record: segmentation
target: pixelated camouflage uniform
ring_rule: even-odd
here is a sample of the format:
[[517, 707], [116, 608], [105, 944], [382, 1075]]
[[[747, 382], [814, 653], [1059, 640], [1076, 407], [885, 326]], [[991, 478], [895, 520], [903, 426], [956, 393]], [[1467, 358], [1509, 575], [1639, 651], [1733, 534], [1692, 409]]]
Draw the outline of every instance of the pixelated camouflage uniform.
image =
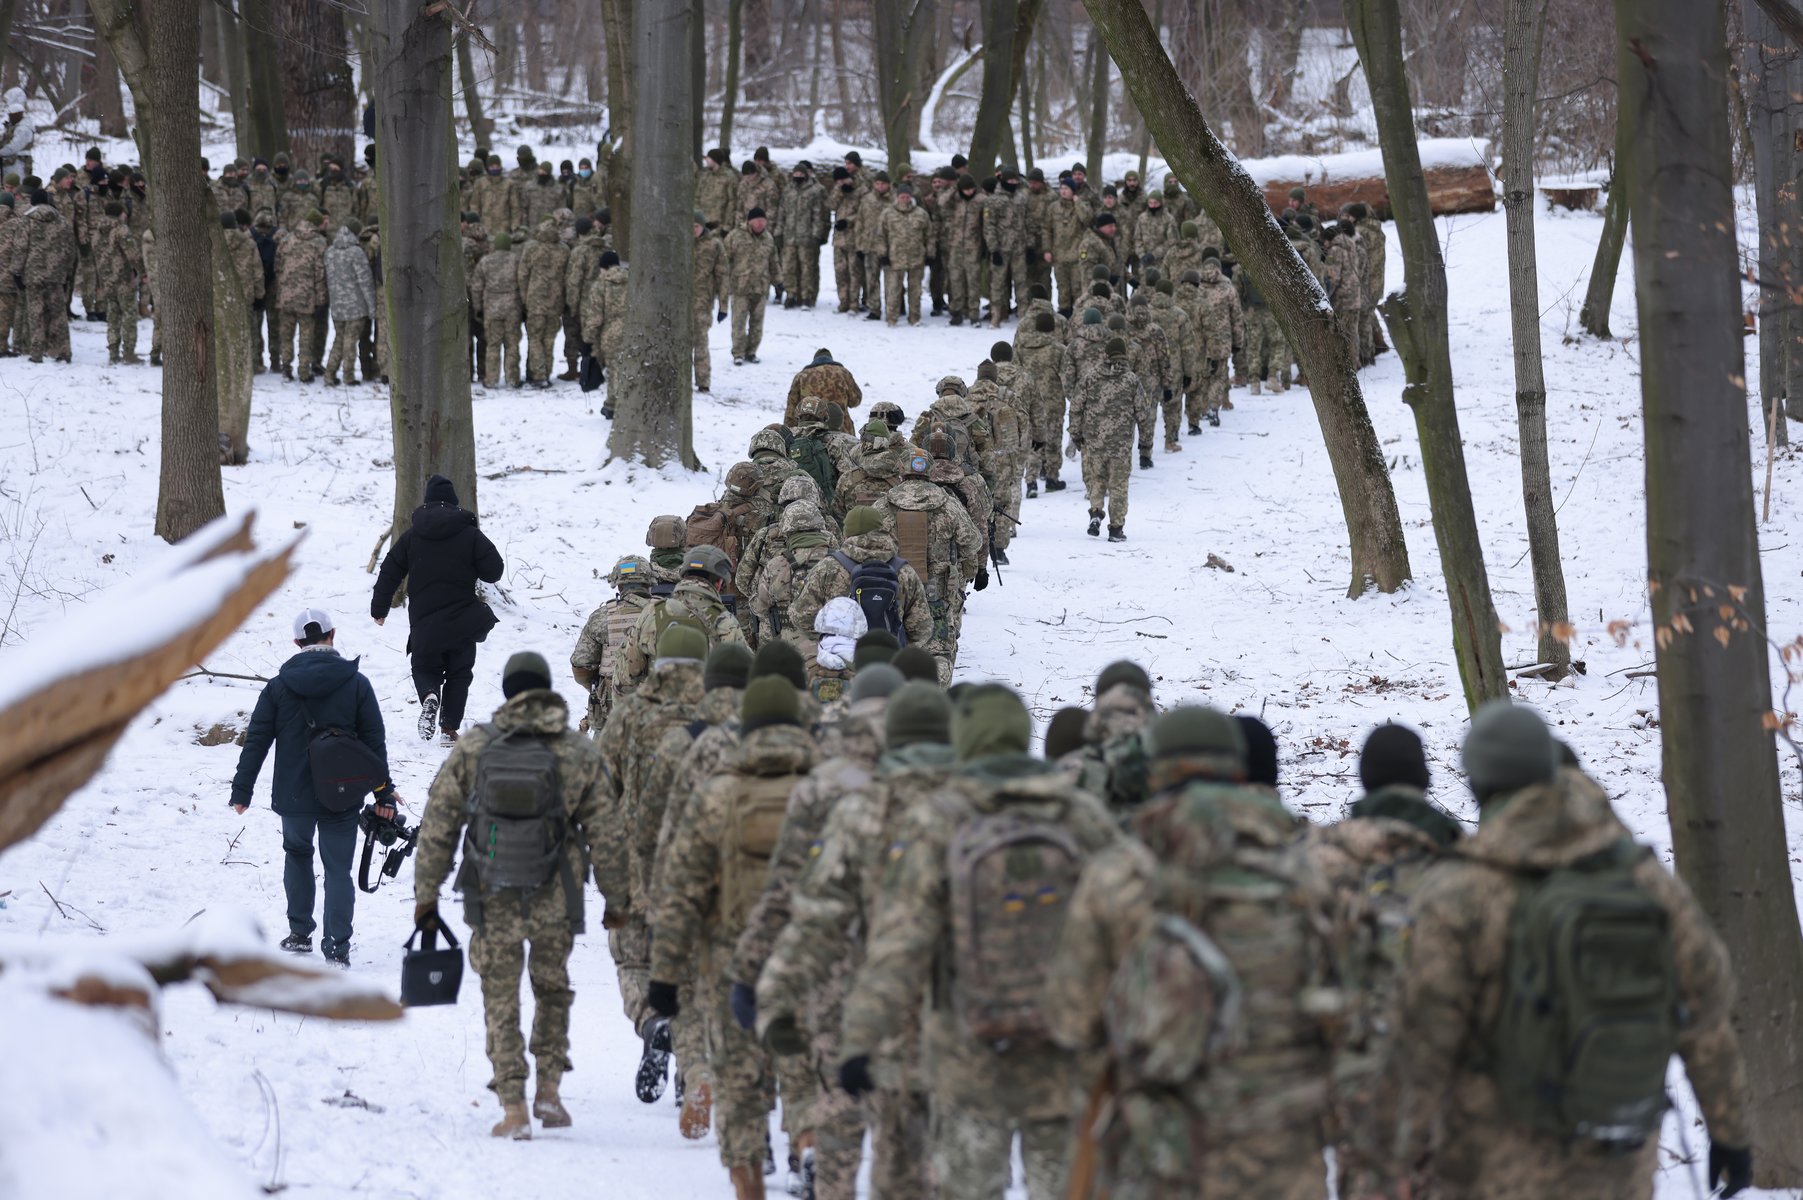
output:
[[[492, 725], [502, 733], [524, 733], [548, 739], [558, 762], [557, 779], [568, 818], [566, 853], [577, 891], [573, 911], [559, 874], [519, 903], [512, 892], [482, 896], [482, 922], [469, 937], [469, 963], [481, 978], [488, 1054], [494, 1073], [489, 1085], [504, 1105], [524, 1103], [527, 1071], [521, 1028], [520, 979], [523, 970], [530, 979], [535, 1005], [530, 1045], [540, 1083], [555, 1085], [570, 1068], [569, 1015], [575, 992], [569, 986], [567, 966], [575, 935], [583, 932], [581, 895], [589, 844], [601, 828], [603, 768], [593, 743], [568, 727], [568, 709], [561, 698], [548, 690], [533, 689], [513, 696], [495, 712]], [[415, 903], [435, 902], [464, 836], [481, 753], [495, 736], [486, 725], [464, 732], [434, 778], [420, 827], [415, 870]], [[465, 891], [466, 915], [475, 881], [460, 872], [458, 888]], [[604, 883], [604, 894], [613, 900], [618, 883]]]
[[1361, 280], [1362, 305], [1359, 328], [1360, 360], [1368, 362], [1374, 359], [1381, 339], [1377, 310], [1384, 292], [1387, 245], [1382, 223], [1376, 216], [1369, 214], [1357, 222], [1357, 236], [1363, 252], [1363, 272]]
[[857, 219], [863, 196], [861, 190], [854, 185], [848, 188], [840, 184], [832, 188], [828, 201], [833, 230], [833, 262], [838, 302], [837, 312], [844, 313], [862, 305], [866, 284], [864, 264], [858, 246]]
[[842, 473], [838, 482], [833, 503], [834, 514], [841, 519], [854, 507], [873, 504], [901, 479], [908, 459], [915, 450], [900, 434], [890, 434], [882, 439], [861, 438], [858, 451], [849, 469]]
[[559, 208], [566, 207], [566, 199], [563, 188], [559, 186], [554, 176], [539, 174], [531, 182], [521, 184], [518, 189], [520, 224], [529, 229], [536, 229]]
[[801, 185], [791, 188], [783, 198], [777, 226], [781, 237], [782, 282], [786, 292], [796, 303], [811, 307], [817, 300], [820, 278], [819, 263], [820, 251], [827, 239], [831, 225], [826, 190], [811, 175]]
[[1221, 272], [1218, 259], [1204, 259], [1200, 272], [1201, 285], [1180, 285], [1176, 294], [1198, 332], [1201, 345], [1202, 374], [1200, 378], [1193, 377], [1189, 394], [1188, 421], [1193, 428], [1210, 414], [1218, 412], [1226, 399], [1231, 380], [1231, 360], [1243, 339], [1241, 306], [1232, 284]]
[[620, 649], [615, 662], [615, 684], [622, 689], [636, 687], [649, 671], [656, 656], [656, 641], [661, 630], [660, 615], [664, 624], [673, 619], [685, 620], [704, 632], [711, 648], [723, 642], [746, 642], [739, 623], [710, 584], [694, 578], [684, 578], [677, 582], [669, 596], [659, 598], [647, 606]]
[[469, 197], [469, 209], [479, 214], [482, 226], [493, 234], [513, 231], [524, 222], [517, 204], [515, 189], [505, 175], [493, 176], [485, 174], [472, 185]]
[[1067, 394], [1073, 392], [1080, 380], [1103, 360], [1105, 347], [1110, 335], [1104, 323], [1079, 320], [1068, 326], [1065, 348], [1064, 381]]
[[991, 511], [980, 520], [994, 549], [1005, 551], [1011, 543], [1018, 523], [1021, 503], [1021, 480], [1031, 445], [1030, 420], [1025, 396], [1000, 382], [1001, 365], [1010, 368], [1010, 378], [1015, 378], [1012, 363], [998, 365], [996, 381], [979, 378], [970, 388], [968, 399], [981, 415], [989, 434], [989, 445], [979, 456], [979, 469], [990, 491]]
[[[909, 476], [873, 505], [884, 518], [884, 531], [893, 539], [899, 512], [920, 512], [927, 515], [928, 564], [912, 564], [924, 587], [931, 619], [930, 638], [918, 639], [912, 634], [914, 618], [904, 603], [903, 617], [910, 630], [910, 644], [918, 645], [939, 660], [941, 682], [948, 682], [956, 657], [966, 588], [984, 565], [985, 536], [962, 505], [939, 486], [925, 479]], [[847, 539], [847, 554], [856, 539]]]
[[1068, 200], [1056, 195], [1047, 209], [1046, 220], [1050, 236], [1049, 242], [1042, 242], [1041, 249], [1051, 254], [1052, 275], [1056, 284], [1056, 306], [1068, 316], [1080, 307], [1080, 298], [1087, 294], [1089, 282], [1085, 273], [1079, 271], [1078, 254], [1092, 216], [1089, 206], [1078, 198]]
[[990, 319], [992, 327], [999, 327], [1009, 314], [1012, 306], [1024, 308], [1028, 289], [1026, 258], [1027, 234], [1027, 211], [1019, 195], [999, 186], [993, 194], [982, 198], [982, 240], [989, 256], [989, 283]]
[[1150, 294], [1151, 315], [1164, 329], [1178, 367], [1178, 383], [1168, 399], [1160, 398], [1164, 416], [1165, 446], [1170, 448], [1179, 444], [1183, 414], [1183, 399], [1195, 379], [1205, 368], [1202, 341], [1186, 310], [1176, 303], [1174, 296], [1155, 289]]
[[[849, 594], [850, 572], [830, 553], [815, 563], [799, 586], [789, 606], [790, 616], [798, 627], [812, 630], [815, 617], [829, 600]], [[908, 644], [926, 646], [933, 640], [934, 620], [925, 585], [913, 565], [904, 563], [899, 573], [899, 606]], [[845, 538], [837, 549], [855, 563], [887, 562], [899, 553], [891, 532], [877, 531]]]
[[17, 326], [17, 345], [22, 351], [25, 344], [21, 290], [15, 285], [13, 275], [22, 270], [22, 253], [28, 231], [22, 213], [13, 204], [0, 205], [0, 354], [11, 352], [15, 344], [13, 332]]
[[623, 345], [627, 317], [629, 270], [623, 263], [596, 271], [581, 302], [582, 338], [604, 365], [612, 363]]
[[725, 247], [729, 284], [732, 296], [731, 323], [732, 354], [735, 359], [754, 357], [761, 344], [765, 311], [771, 284], [776, 277], [776, 249], [767, 228], [763, 234], [754, 233], [748, 225], [741, 225], [726, 236]]
[[1124, 290], [1121, 286], [1121, 250], [1117, 234], [1115, 238], [1106, 237], [1092, 227], [1083, 236], [1078, 246], [1076, 266], [1076, 282], [1091, 279], [1094, 267], [1100, 266], [1108, 268], [1110, 287], [1117, 299]]
[[[952, 1004], [950, 973], [954, 972], [948, 855], [956, 828], [979, 815], [1004, 811], [1063, 828], [1085, 859], [1100, 853], [1119, 840], [1118, 829], [1094, 799], [1072, 788], [1052, 766], [1025, 754], [1001, 753], [974, 758], [958, 767], [950, 783], [910, 809], [890, 849], [884, 898], [867, 939], [867, 954], [844, 1005], [842, 1057], [876, 1056], [887, 1039], [905, 1030], [926, 999], [923, 1020], [924, 1067], [932, 1100], [933, 1160], [943, 1200], [987, 1200], [1001, 1194], [1008, 1179], [1012, 1136], [1020, 1133], [1030, 1200], [1063, 1197], [1073, 1116], [1083, 1083], [1079, 1057], [1049, 1041], [997, 1048], [969, 1037]], [[900, 1081], [878, 1077], [877, 1083], [894, 1088]]]
[[802, 627], [792, 616], [794, 599], [813, 568], [838, 548], [838, 539], [826, 528], [826, 520], [816, 504], [802, 500], [787, 507], [776, 525], [760, 530], [756, 560], [749, 552], [741, 562], [753, 562], [752, 572], [742, 571], [734, 586], [757, 620], [760, 640], [780, 638], [791, 642], [810, 656], [816, 641], [811, 624]]
[[471, 288], [472, 306], [482, 317], [485, 346], [482, 380], [484, 387], [496, 388], [506, 383], [517, 388], [521, 383], [520, 341], [523, 312], [518, 287], [518, 263], [520, 251], [510, 244], [506, 249], [492, 248], [480, 260]]
[[1059, 480], [1066, 397], [1065, 374], [1065, 347], [1056, 330], [1041, 333], [1024, 314], [1014, 338], [1015, 359], [1021, 368], [1029, 415], [1029, 453], [1026, 478], [1035, 482], [1041, 475], [1050, 482]]
[[736, 182], [736, 209], [733, 222], [743, 226], [751, 209], [755, 207], [764, 209], [774, 239], [774, 230], [779, 228], [784, 199], [780, 186], [775, 179], [760, 169], [749, 174], [739, 173]]
[[329, 219], [329, 227], [334, 235], [353, 217], [356, 206], [356, 193], [352, 184], [341, 172], [334, 173], [328, 169], [321, 174], [316, 205]]
[[554, 359], [555, 340], [561, 326], [566, 299], [565, 284], [571, 251], [561, 243], [553, 225], [541, 223], [536, 228], [532, 238], [519, 253], [517, 287], [523, 301], [526, 331], [526, 376], [533, 382], [549, 380]]
[[708, 160], [697, 168], [695, 191], [695, 207], [706, 217], [706, 222], [722, 230], [729, 230], [737, 224], [740, 214], [734, 211], [737, 201], [737, 175], [724, 166]]
[[916, 326], [921, 322], [920, 300], [925, 268], [933, 238], [932, 218], [925, 209], [911, 202], [905, 209], [899, 202], [888, 206], [882, 212], [878, 253], [883, 263], [886, 324], [893, 326], [898, 323], [905, 295], [908, 323]]
[[636, 624], [639, 615], [653, 600], [647, 591], [626, 591], [595, 609], [586, 620], [570, 659], [572, 668], [592, 673], [587, 714], [588, 733], [598, 737], [615, 703], [614, 668], [618, 648]]
[[[1131, 370], [1142, 379], [1147, 394], [1144, 418], [1139, 423], [1139, 451], [1148, 455], [1154, 446], [1159, 408], [1175, 402], [1182, 392], [1181, 350], [1172, 345], [1161, 322], [1155, 321], [1149, 304], [1130, 304], [1128, 316]], [[1166, 449], [1176, 445], [1175, 430], [1167, 415], [1166, 426]]]
[[693, 344], [694, 386], [700, 390], [711, 389], [711, 354], [708, 341], [709, 333], [715, 321], [715, 309], [725, 309], [729, 287], [724, 240], [705, 229], [693, 242], [691, 329]]
[[[1423, 1163], [1433, 1184], [1447, 1195], [1476, 1200], [1524, 1200], [1528, 1197], [1580, 1196], [1619, 1200], [1649, 1196], [1658, 1150], [1656, 1136], [1631, 1153], [1530, 1131], [1504, 1116], [1494, 1079], [1484, 1065], [1504, 994], [1510, 930], [1524, 875], [1566, 866], [1614, 847], [1627, 836], [1598, 788], [1575, 787], [1569, 777], [1492, 798], [1483, 806], [1478, 831], [1461, 842], [1458, 852], [1429, 868], [1413, 900], [1399, 1023], [1408, 1035], [1394, 1039], [1381, 1085], [1394, 1112], [1394, 1136], [1386, 1139], [1396, 1174]], [[1713, 1143], [1739, 1147], [1750, 1144], [1745, 1063], [1730, 1017], [1735, 984], [1725, 948], [1688, 888], [1648, 854], [1633, 871], [1634, 878], [1669, 914], [1679, 1004], [1687, 1016], [1678, 1032], [1678, 1049]]]
[[1136, 256], [1152, 255], [1156, 266], [1164, 277], [1168, 277], [1167, 262], [1171, 246], [1180, 235], [1180, 223], [1162, 204], [1158, 209], [1146, 208], [1133, 219], [1132, 247]]
[[1268, 381], [1281, 390], [1287, 386], [1290, 354], [1279, 323], [1266, 298], [1248, 276], [1244, 281], [1243, 310], [1246, 335], [1247, 367], [1250, 379], [1262, 383]]
[[22, 219], [25, 225], [24, 244], [16, 259], [24, 282], [24, 350], [36, 361], [46, 355], [63, 359], [71, 356], [68, 323], [69, 277], [79, 257], [72, 228], [55, 204], [40, 204], [27, 209]]
[[[110, 356], [121, 356], [127, 361], [136, 361], [139, 290], [143, 272], [142, 243], [123, 222], [104, 217], [97, 223], [92, 251], [99, 302], [107, 311], [107, 343]], [[261, 295], [263, 287], [262, 265], [258, 260], [252, 273], [257, 296]], [[4, 313], [0, 313], [0, 334], [4, 333]]]
[[[749, 911], [735, 910], [743, 885], [728, 877], [749, 867], [733, 843], [733, 814], [751, 778], [788, 777], [798, 784], [814, 764], [816, 751], [812, 736], [794, 724], [773, 724], [749, 730], [719, 771], [701, 784], [673, 830], [665, 853], [653, 923], [651, 977], [665, 982], [693, 977], [702, 945], [712, 948], [712, 982], [723, 1004], [731, 981], [725, 977], [734, 945]], [[768, 1055], [750, 1032], [741, 1029], [729, 1012], [718, 1012], [710, 1032], [709, 1058], [721, 1160], [729, 1169], [761, 1162], [776, 1077]]]
[[324, 366], [324, 379], [335, 383], [342, 363], [344, 383], [356, 383], [357, 347], [376, 310], [375, 288], [368, 258], [355, 234], [341, 225], [326, 253], [326, 274], [330, 313], [334, 328], [333, 342]]
[[883, 269], [880, 263], [882, 252], [882, 228], [884, 215], [893, 205], [895, 194], [892, 189], [879, 192], [874, 181], [861, 191], [852, 227], [856, 247], [863, 260], [865, 308], [881, 317], [883, 309]]
[[1099, 517], [1106, 511], [1109, 528], [1123, 528], [1127, 514], [1135, 428], [1149, 425], [1149, 401], [1140, 380], [1128, 366], [1125, 357], [1108, 357], [1079, 381], [1070, 401], [1070, 436], [1080, 449], [1090, 516]]

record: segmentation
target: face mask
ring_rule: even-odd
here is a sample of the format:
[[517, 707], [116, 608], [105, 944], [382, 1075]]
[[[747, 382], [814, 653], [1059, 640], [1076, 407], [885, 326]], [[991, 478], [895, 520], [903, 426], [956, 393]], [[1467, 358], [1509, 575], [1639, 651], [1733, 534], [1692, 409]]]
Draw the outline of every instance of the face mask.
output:
[[584, 180], [591, 178], [593, 173], [591, 169], [587, 168], [583, 168], [577, 174]]
[[274, 172], [278, 177], [285, 178], [289, 175], [289, 168], [283, 167], [277, 167]]
[[487, 174], [491, 177], [499, 177], [502, 173], [500, 167], [492, 166], [487, 169]]

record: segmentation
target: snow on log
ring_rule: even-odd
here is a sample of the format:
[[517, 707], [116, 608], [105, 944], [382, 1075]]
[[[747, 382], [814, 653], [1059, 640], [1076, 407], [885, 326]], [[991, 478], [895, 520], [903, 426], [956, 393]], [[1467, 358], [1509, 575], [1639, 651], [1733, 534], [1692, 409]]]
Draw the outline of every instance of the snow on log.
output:
[[[1287, 205], [1290, 188], [1305, 187], [1309, 200], [1325, 218], [1335, 215], [1343, 204], [1363, 200], [1383, 219], [1389, 219], [1390, 209], [1380, 150], [1372, 150], [1316, 157], [1293, 155], [1243, 161], [1242, 165], [1261, 188], [1270, 207], [1279, 212]], [[1496, 200], [1493, 178], [1485, 159], [1487, 144], [1477, 139], [1424, 139], [1418, 143], [1432, 210], [1436, 215], [1495, 211]]]
[[144, 575], [80, 608], [5, 658], [0, 680], [0, 850], [30, 836], [99, 769], [131, 719], [181, 675], [224, 641], [289, 574], [293, 543], [273, 554], [259, 553], [250, 536], [254, 512], [237, 521], [222, 518], [171, 549]]

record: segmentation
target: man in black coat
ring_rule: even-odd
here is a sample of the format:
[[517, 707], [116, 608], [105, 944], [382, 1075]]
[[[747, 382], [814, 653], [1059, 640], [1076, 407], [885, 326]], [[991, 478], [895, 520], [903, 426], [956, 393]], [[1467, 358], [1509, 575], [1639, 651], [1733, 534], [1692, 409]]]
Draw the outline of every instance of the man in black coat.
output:
[[[285, 855], [283, 876], [290, 933], [281, 948], [297, 953], [311, 953], [315, 894], [313, 862], [315, 832], [325, 880], [323, 952], [327, 960], [347, 968], [356, 890], [350, 877], [359, 817], [357, 805], [344, 812], [329, 812], [316, 797], [307, 751], [315, 729], [334, 727], [348, 731], [385, 762], [385, 726], [371, 684], [358, 670], [357, 660], [346, 660], [334, 649], [334, 623], [323, 610], [308, 608], [294, 618], [294, 641], [300, 652], [291, 657], [265, 687], [251, 717], [233, 784], [230, 805], [240, 815], [248, 809], [259, 772], [273, 743], [275, 754], [271, 805], [281, 820]], [[395, 796], [390, 782], [374, 790], [378, 816], [393, 817]]]
[[437, 728], [448, 741], [454, 741], [462, 722], [476, 659], [476, 644], [484, 640], [498, 620], [476, 593], [476, 581], [497, 583], [505, 567], [500, 553], [478, 528], [475, 514], [461, 508], [451, 480], [436, 474], [427, 482], [423, 504], [412, 516], [411, 528], [401, 534], [382, 563], [373, 592], [371, 614], [378, 625], [383, 624], [403, 579], [409, 580], [411, 624], [407, 648], [411, 657], [413, 678], [421, 701], [419, 736], [428, 741]]

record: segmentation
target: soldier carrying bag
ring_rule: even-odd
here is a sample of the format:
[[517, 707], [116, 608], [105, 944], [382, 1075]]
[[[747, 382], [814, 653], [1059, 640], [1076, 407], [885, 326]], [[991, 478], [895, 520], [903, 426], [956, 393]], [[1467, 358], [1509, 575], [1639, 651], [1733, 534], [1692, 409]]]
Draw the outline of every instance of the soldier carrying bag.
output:
[[320, 727], [307, 703], [296, 694], [310, 733], [307, 755], [316, 801], [330, 813], [343, 813], [357, 808], [369, 794], [388, 781], [387, 765], [382, 757], [368, 747], [352, 732], [337, 726]]
[[[404, 946], [400, 996], [404, 1007], [419, 1007], [455, 1004], [459, 993], [463, 969], [463, 960], [459, 942], [441, 920], [433, 915], [424, 925], [416, 927]], [[436, 939], [441, 931], [448, 945], [443, 949], [437, 948]]]
[[521, 732], [505, 733], [491, 723], [478, 728], [491, 738], [479, 755], [464, 841], [462, 863], [454, 887], [463, 894], [466, 915], [473, 929], [482, 927], [487, 900], [498, 892], [517, 892], [523, 914], [533, 894], [555, 879], [561, 883], [572, 930], [583, 932], [582, 881], [574, 875], [566, 848], [570, 822], [562, 797], [556, 754], [547, 738]]

